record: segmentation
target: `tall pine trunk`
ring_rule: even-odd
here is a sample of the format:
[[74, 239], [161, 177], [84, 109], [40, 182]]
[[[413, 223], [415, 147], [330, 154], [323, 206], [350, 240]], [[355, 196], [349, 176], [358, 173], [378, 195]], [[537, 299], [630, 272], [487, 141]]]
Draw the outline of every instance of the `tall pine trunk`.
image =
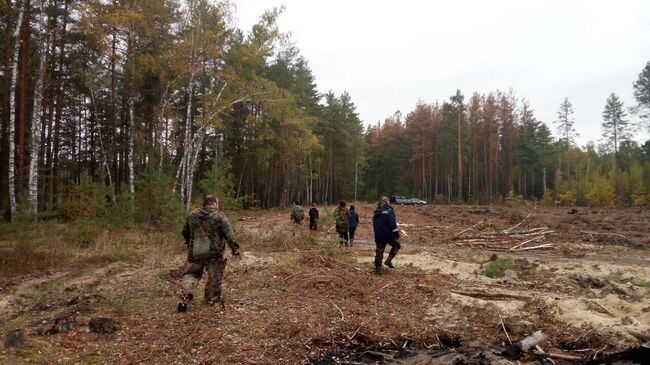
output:
[[459, 204], [463, 201], [463, 177], [462, 154], [461, 127], [462, 111], [462, 103], [459, 103], [458, 109], [457, 132], [457, 154], [458, 162], [457, 180], [458, 188], [457, 195], [457, 199]]

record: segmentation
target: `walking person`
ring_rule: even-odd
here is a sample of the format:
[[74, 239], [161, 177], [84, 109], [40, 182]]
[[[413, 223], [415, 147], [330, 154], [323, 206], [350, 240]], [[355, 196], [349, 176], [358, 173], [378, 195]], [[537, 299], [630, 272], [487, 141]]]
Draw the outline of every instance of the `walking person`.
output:
[[349, 235], [348, 237], [349, 225], [350, 213], [346, 206], [346, 202], [342, 199], [339, 204], [334, 213], [334, 215], [336, 222], [336, 230], [339, 235], [339, 242], [342, 247], [345, 243], [346, 248], [348, 244]]
[[219, 209], [218, 199], [213, 195], [205, 195], [203, 204], [203, 208], [199, 208], [189, 213], [182, 231], [184, 242], [188, 248], [187, 261], [183, 268], [181, 301], [177, 305], [178, 312], [185, 312], [189, 303], [193, 298], [195, 290], [205, 270], [208, 274], [208, 279], [205, 288], [204, 303], [211, 305], [222, 302], [221, 293], [221, 282], [226, 263], [225, 252], [225, 243], [229, 245], [233, 257], [240, 257], [240, 246], [235, 240], [233, 233], [226, 217]]
[[309, 217], [309, 229], [315, 231], [317, 231], [317, 225], [319, 217], [319, 211], [315, 203], [312, 203], [310, 209], [308, 213]]
[[354, 205], [351, 205], [349, 211], [350, 216], [349, 221], [349, 243], [350, 247], [352, 247], [354, 243], [355, 232], [357, 227], [359, 223], [359, 216], [355, 209]]
[[391, 248], [388, 257], [384, 264], [390, 268], [394, 268], [392, 261], [401, 247], [399, 240], [400, 236], [398, 231], [396, 217], [393, 209], [389, 204], [389, 198], [383, 197], [373, 215], [373, 227], [376, 246], [375, 265], [375, 273], [382, 276], [382, 264], [383, 256], [386, 246], [390, 244]]
[[302, 222], [304, 219], [304, 210], [302, 206], [300, 204], [297, 200], [292, 208], [290, 215], [291, 220], [294, 222], [293, 233], [294, 237], [296, 235], [296, 231], [300, 230], [302, 226]]

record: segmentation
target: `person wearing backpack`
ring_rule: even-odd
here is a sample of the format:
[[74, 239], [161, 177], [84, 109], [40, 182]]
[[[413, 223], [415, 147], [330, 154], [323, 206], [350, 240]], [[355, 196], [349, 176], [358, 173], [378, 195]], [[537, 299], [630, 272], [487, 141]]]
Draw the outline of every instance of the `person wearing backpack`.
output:
[[319, 216], [319, 211], [316, 205], [316, 203], [312, 203], [310, 209], [308, 213], [310, 222], [309, 225], [310, 230], [317, 231], [317, 227]]
[[347, 248], [349, 238], [348, 234], [349, 228], [350, 213], [346, 206], [346, 202], [342, 199], [334, 212], [336, 230], [340, 237], [339, 242], [342, 247], [344, 243]]
[[300, 204], [297, 200], [292, 208], [290, 215], [291, 220], [294, 222], [294, 228], [293, 233], [294, 237], [296, 235], [296, 231], [301, 229], [303, 220], [304, 220], [304, 209]]
[[355, 209], [354, 205], [351, 205], [349, 211], [349, 243], [350, 247], [352, 247], [354, 243], [355, 232], [357, 227], [359, 223], [359, 216]]
[[226, 264], [225, 247], [227, 242], [233, 257], [240, 257], [240, 246], [236, 241], [228, 221], [222, 211], [219, 210], [219, 203], [216, 196], [209, 194], [204, 197], [203, 207], [194, 210], [188, 214], [182, 232], [188, 251], [187, 262], [183, 268], [182, 285], [183, 289], [180, 301], [177, 306], [178, 312], [185, 312], [189, 303], [193, 298], [195, 290], [205, 270], [208, 274], [208, 280], [205, 287], [204, 303], [211, 305], [222, 303], [221, 292], [221, 281]]

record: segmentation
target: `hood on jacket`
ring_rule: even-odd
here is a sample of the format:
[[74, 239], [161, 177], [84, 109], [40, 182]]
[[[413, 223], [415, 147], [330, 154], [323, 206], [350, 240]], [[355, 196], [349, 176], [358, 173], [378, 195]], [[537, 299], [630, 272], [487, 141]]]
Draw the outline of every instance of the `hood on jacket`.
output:
[[378, 205], [373, 214], [373, 217], [375, 217], [392, 208], [390, 205], [383, 203], [382, 203]]
[[212, 214], [218, 210], [214, 208], [210, 208], [204, 207], [196, 210], [196, 213], [199, 218], [204, 219], [211, 215]]

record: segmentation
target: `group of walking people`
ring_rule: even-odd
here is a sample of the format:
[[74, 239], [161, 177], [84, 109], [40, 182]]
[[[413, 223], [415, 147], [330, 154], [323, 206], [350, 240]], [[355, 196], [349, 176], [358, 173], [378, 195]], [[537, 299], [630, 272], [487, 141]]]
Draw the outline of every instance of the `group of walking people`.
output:
[[[193, 300], [194, 292], [204, 272], [208, 272], [208, 280], [205, 287], [204, 303], [211, 305], [218, 303], [223, 304], [221, 296], [221, 283], [227, 260], [225, 256], [226, 245], [230, 248], [232, 258], [239, 258], [241, 250], [239, 245], [236, 241], [229, 223], [219, 206], [219, 202], [215, 195], [205, 195], [202, 208], [198, 208], [188, 214], [182, 232], [184, 243], [187, 247], [187, 260], [182, 270], [182, 294], [177, 306], [178, 312], [186, 312], [189, 303]], [[394, 268], [392, 261], [401, 247], [399, 241], [400, 236], [394, 211], [387, 197], [383, 197], [374, 212], [372, 221], [376, 247], [374, 264], [376, 274], [381, 275], [383, 256], [387, 245], [391, 246], [388, 257], [383, 264], [390, 268]], [[359, 224], [359, 216], [352, 204], [348, 210], [346, 201], [341, 200], [334, 212], [336, 222], [335, 226], [341, 246], [353, 246], [356, 228]], [[318, 227], [319, 211], [316, 204], [312, 203], [309, 212], [309, 229], [315, 231]], [[291, 210], [291, 218], [299, 227], [305, 218], [302, 206], [297, 202]]]
[[[373, 229], [376, 247], [375, 262], [375, 274], [382, 275], [382, 267], [383, 255], [387, 246], [391, 246], [388, 257], [383, 263], [386, 267], [394, 268], [392, 261], [401, 247], [399, 240], [400, 236], [398, 228], [395, 214], [388, 197], [382, 197], [373, 214]], [[353, 204], [348, 209], [346, 200], [341, 200], [334, 211], [335, 225], [334, 227], [339, 237], [339, 245], [347, 247], [351, 247], [354, 245], [355, 233], [359, 223], [359, 216]], [[291, 211], [291, 218], [297, 227], [301, 226], [304, 219], [304, 210], [300, 203], [296, 202]], [[317, 231], [319, 215], [319, 211], [315, 203], [312, 203], [308, 213], [310, 230]]]
[[[355, 232], [359, 222], [359, 216], [352, 204], [348, 210], [346, 200], [341, 200], [334, 212], [335, 222], [335, 229], [339, 236], [339, 242], [341, 246], [351, 247], [354, 243]], [[309, 223], [309, 229], [312, 231], [318, 231], [319, 210], [316, 204], [312, 203], [308, 213]], [[301, 226], [304, 219], [304, 210], [298, 201], [292, 208], [290, 216], [297, 227]]]

